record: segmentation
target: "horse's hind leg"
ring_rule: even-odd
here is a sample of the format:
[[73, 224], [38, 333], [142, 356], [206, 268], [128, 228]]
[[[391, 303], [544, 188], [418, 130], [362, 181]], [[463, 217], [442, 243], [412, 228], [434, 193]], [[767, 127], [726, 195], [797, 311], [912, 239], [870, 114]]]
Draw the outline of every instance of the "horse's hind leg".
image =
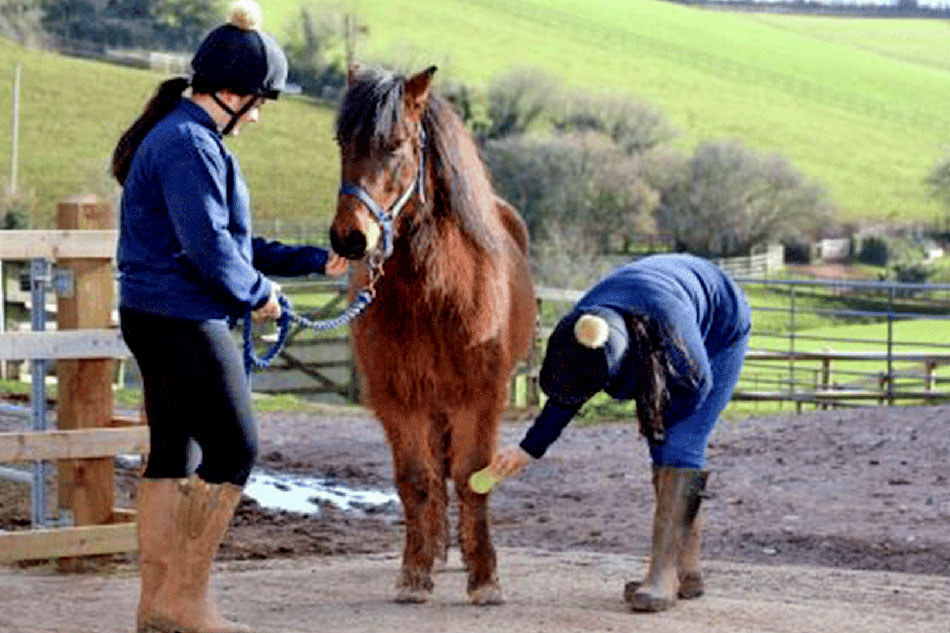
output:
[[429, 439], [432, 428], [424, 416], [406, 415], [398, 423], [398, 431], [389, 434], [397, 489], [403, 505], [405, 522], [405, 540], [402, 569], [396, 586], [397, 592], [395, 600], [401, 602], [419, 603], [427, 600], [433, 587], [431, 576], [434, 559], [444, 548], [444, 535], [447, 498], [444, 480], [444, 470], [432, 453]]
[[480, 605], [502, 604], [503, 598], [496, 571], [496, 555], [490, 536], [488, 496], [476, 493], [467, 485], [470, 474], [490, 463], [500, 411], [494, 408], [489, 411], [465, 411], [457, 413], [452, 419], [452, 440], [450, 448], [451, 473], [459, 501], [459, 538], [462, 555], [468, 569], [468, 594], [472, 603]]

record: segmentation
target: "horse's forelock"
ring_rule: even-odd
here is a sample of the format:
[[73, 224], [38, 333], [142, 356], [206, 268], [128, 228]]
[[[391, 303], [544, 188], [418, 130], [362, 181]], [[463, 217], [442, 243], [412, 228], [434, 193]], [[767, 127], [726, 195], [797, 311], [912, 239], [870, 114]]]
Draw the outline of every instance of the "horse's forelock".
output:
[[397, 135], [403, 110], [404, 78], [391, 72], [374, 69], [367, 69], [360, 74], [356, 82], [347, 89], [338, 112], [336, 134], [338, 142], [354, 143], [361, 153], [391, 146]]
[[[461, 230], [484, 248], [491, 250], [495, 248], [497, 239], [493, 225], [487, 218], [493, 216], [495, 195], [477, 148], [451, 104], [443, 97], [433, 94], [423, 115], [423, 124], [426, 134], [426, 150], [435, 172], [437, 195], [441, 194], [455, 216]], [[359, 153], [367, 153], [392, 147], [398, 139], [404, 110], [403, 105], [406, 77], [379, 69], [365, 69], [346, 91], [338, 113], [336, 134], [338, 142], [353, 143]]]

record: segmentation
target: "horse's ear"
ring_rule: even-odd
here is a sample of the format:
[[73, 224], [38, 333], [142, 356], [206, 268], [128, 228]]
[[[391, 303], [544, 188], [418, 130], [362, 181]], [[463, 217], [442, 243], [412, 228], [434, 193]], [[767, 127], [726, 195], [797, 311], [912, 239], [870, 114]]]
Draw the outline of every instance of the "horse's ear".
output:
[[406, 80], [405, 89], [405, 101], [408, 106], [421, 112], [427, 103], [429, 97], [432, 78], [438, 68], [435, 66], [431, 66]]
[[363, 65], [357, 62], [350, 62], [348, 66], [347, 77], [347, 87], [354, 85], [357, 82], [359, 77], [363, 72], [365, 68]]

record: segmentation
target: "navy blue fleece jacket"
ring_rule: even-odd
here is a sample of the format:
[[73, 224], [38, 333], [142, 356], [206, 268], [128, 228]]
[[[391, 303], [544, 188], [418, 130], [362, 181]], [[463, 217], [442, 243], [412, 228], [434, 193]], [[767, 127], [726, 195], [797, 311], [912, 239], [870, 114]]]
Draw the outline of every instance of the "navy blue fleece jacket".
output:
[[[676, 374], [667, 378], [670, 400], [666, 415], [668, 423], [685, 418], [700, 407], [713, 387], [709, 358], [717, 352], [733, 344], [749, 332], [751, 325], [751, 311], [741, 291], [723, 271], [707, 260], [687, 254], [661, 254], [647, 257], [616, 268], [586, 292], [571, 313], [584, 312], [585, 308], [608, 307], [625, 317], [634, 314], [649, 317], [658, 322], [666, 335], [666, 349]], [[566, 403], [558, 400], [558, 393], [542, 381], [541, 386], [550, 399], [521, 444], [522, 449], [539, 458], [581, 407], [583, 402]], [[619, 400], [633, 399], [636, 389], [633, 354], [625, 354], [616, 373], [602, 390]]]
[[120, 306], [167, 316], [197, 320], [233, 318], [263, 305], [271, 293], [271, 282], [265, 275], [291, 276], [324, 272], [328, 254], [318, 247], [285, 245], [251, 236], [250, 196], [237, 160], [225, 147], [213, 119], [203, 108], [184, 98], [175, 109], [152, 128], [138, 148], [132, 161], [122, 195], [117, 260], [120, 277]]

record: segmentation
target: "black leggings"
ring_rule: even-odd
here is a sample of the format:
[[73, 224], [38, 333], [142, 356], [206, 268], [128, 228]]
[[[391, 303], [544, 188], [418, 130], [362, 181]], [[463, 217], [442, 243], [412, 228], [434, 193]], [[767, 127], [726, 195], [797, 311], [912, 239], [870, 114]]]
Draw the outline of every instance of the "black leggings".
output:
[[210, 320], [198, 321], [161, 316], [121, 307], [120, 312], [121, 329], [126, 343], [134, 355], [142, 375], [146, 414], [148, 419], [151, 446], [144, 478], [180, 478], [190, 475], [195, 458], [190, 440], [194, 440], [201, 449], [201, 459], [197, 469], [198, 477], [210, 483], [231, 483], [242, 486], [246, 483], [258, 452], [257, 431], [250, 400], [250, 393], [242, 359], [224, 321]]

